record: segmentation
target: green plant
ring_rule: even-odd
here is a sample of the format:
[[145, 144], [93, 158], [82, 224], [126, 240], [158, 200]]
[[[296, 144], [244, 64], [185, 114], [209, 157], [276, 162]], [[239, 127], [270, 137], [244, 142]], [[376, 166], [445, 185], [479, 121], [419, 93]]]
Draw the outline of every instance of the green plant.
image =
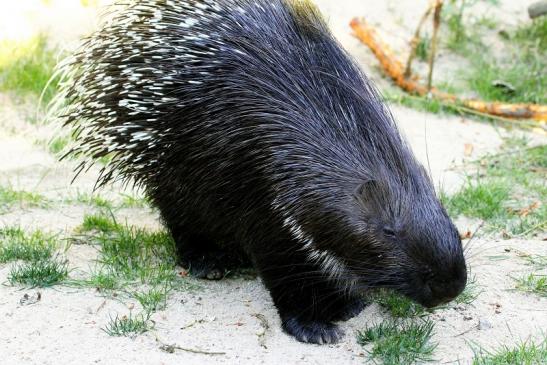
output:
[[510, 60], [498, 60], [488, 55], [476, 55], [472, 60], [472, 66], [467, 74], [467, 81], [471, 89], [478, 93], [482, 100], [507, 102], [516, 103], [531, 103], [542, 104], [547, 102], [547, 97], [544, 92], [547, 88], [547, 77], [543, 71], [547, 66], [547, 61], [543, 61], [543, 57], [547, 56], [547, 54], [542, 55], [527, 53], [523, 53], [519, 50], [514, 50]]
[[12, 285], [19, 284], [30, 287], [48, 287], [60, 283], [68, 277], [68, 264], [66, 260], [62, 260], [56, 257], [51, 258], [36, 260], [25, 262], [12, 267], [8, 274], [8, 280]]
[[31, 93], [37, 95], [43, 94], [43, 100], [47, 103], [54, 96], [57, 91], [59, 79], [56, 77], [52, 78], [54, 74], [54, 70], [58, 57], [57, 58], [58, 51], [47, 46], [47, 38], [43, 35], [39, 35], [29, 40], [22, 42], [9, 41], [5, 40], [0, 42], [0, 91], [13, 91], [25, 94]]
[[459, 296], [454, 299], [454, 302], [458, 304], [466, 304], [468, 305], [475, 301], [477, 297], [483, 292], [478, 288], [475, 277], [474, 276], [469, 279], [467, 284], [463, 292]]
[[91, 215], [85, 215], [82, 225], [78, 229], [79, 233], [80, 232], [86, 233], [94, 231], [99, 232], [105, 234], [112, 234], [121, 229], [120, 225], [116, 222], [113, 216], [107, 216], [103, 214], [93, 214]]
[[56, 156], [61, 156], [65, 152], [66, 148], [70, 142], [70, 138], [66, 136], [57, 136], [51, 140], [48, 144], [48, 148], [51, 153]]
[[149, 315], [140, 314], [134, 317], [130, 312], [129, 316], [124, 315], [120, 317], [117, 314], [114, 318], [110, 317], [107, 325], [102, 329], [110, 336], [116, 336], [135, 337], [147, 331], [152, 328], [152, 323], [149, 318]]
[[76, 197], [68, 200], [70, 201], [74, 201], [78, 203], [90, 205], [100, 208], [106, 209], [107, 211], [111, 211], [114, 207], [113, 203], [105, 198], [98, 195], [92, 195], [85, 193], [77, 192]]
[[466, 182], [462, 189], [445, 201], [447, 207], [450, 212], [454, 214], [461, 214], [470, 217], [485, 219], [490, 219], [504, 214], [505, 208], [503, 204], [509, 199], [510, 187], [508, 183], [503, 181], [480, 179], [482, 178], [474, 179], [469, 176]]
[[425, 313], [425, 308], [409, 299], [392, 291], [384, 290], [377, 290], [368, 296], [368, 299], [375, 302], [390, 313], [392, 317], [406, 318], [419, 316]]
[[[165, 309], [170, 292], [175, 289], [186, 290], [195, 290], [198, 286], [188, 279], [179, 277], [175, 269], [176, 259], [174, 242], [170, 235], [164, 231], [153, 232], [119, 223], [115, 219], [111, 211], [109, 215], [104, 211], [100, 214], [84, 216], [84, 223], [76, 230], [84, 235], [85, 239], [99, 249], [99, 255], [96, 260], [96, 264], [90, 276], [84, 279], [72, 280], [69, 284], [80, 287], [93, 287], [108, 294], [122, 293], [139, 301], [146, 316], [155, 311]], [[114, 319], [109, 327], [113, 332], [142, 321], [142, 317], [129, 319], [119, 318]]]
[[56, 246], [56, 240], [54, 236], [46, 234], [41, 231], [35, 231], [31, 233], [27, 233], [18, 227], [6, 227], [0, 229], [0, 262], [17, 261], [15, 260], [34, 261], [48, 259], [52, 256]]
[[533, 273], [517, 279], [517, 289], [526, 292], [530, 293], [534, 293], [543, 297], [547, 297], [547, 275], [541, 275]]
[[175, 254], [174, 243], [168, 233], [164, 232], [148, 232], [144, 230], [132, 227], [124, 226], [119, 226], [117, 230], [112, 234], [103, 234], [96, 237], [101, 248], [100, 263], [111, 268], [114, 272], [128, 279], [138, 279], [144, 282], [157, 283], [174, 276]]
[[490, 352], [483, 349], [475, 350], [475, 354], [472, 365], [512, 365], [516, 364], [523, 365], [538, 365], [547, 363], [547, 340], [544, 339], [539, 345], [532, 341], [527, 341], [520, 344], [513, 348], [506, 346], [504, 346], [494, 352]]
[[418, 321], [404, 322], [390, 320], [367, 328], [357, 334], [357, 342], [362, 346], [371, 345], [371, 349], [367, 351], [370, 357], [373, 361], [380, 360], [386, 365], [397, 364], [411, 364], [418, 362], [431, 361], [433, 352], [437, 345], [430, 342], [433, 332], [434, 323], [427, 319]]
[[[498, 0], [449, 0], [451, 1], [445, 2], [442, 13], [442, 21], [446, 26], [448, 30], [448, 35], [446, 43], [448, 48], [458, 53], [467, 52], [468, 44], [473, 42], [477, 35], [468, 34], [474, 30], [470, 24], [466, 24], [467, 10], [472, 9], [478, 2], [486, 2], [494, 5], [498, 3]], [[482, 25], [484, 22], [484, 17], [477, 20], [474, 25]]]
[[18, 204], [21, 208], [28, 207], [47, 207], [48, 201], [43, 195], [36, 193], [29, 192], [20, 190], [16, 190], [9, 186], [0, 186], [0, 214], [9, 211], [14, 205]]
[[486, 232], [503, 232], [505, 236], [523, 236], [532, 235], [547, 228], [547, 205], [540, 203], [547, 200], [547, 186], [543, 174], [547, 166], [547, 145], [528, 147], [525, 140], [515, 138], [506, 140], [499, 154], [485, 156], [478, 161], [472, 163], [479, 170], [476, 174], [467, 176], [465, 184], [456, 192], [450, 196], [442, 194], [441, 199], [450, 214], [454, 216], [462, 215], [483, 220]]
[[540, 49], [543, 53], [547, 48], [547, 17], [540, 17], [535, 19], [531, 22], [525, 23], [517, 28], [514, 32], [512, 36], [512, 40], [516, 42], [522, 46], [532, 48], [539, 51]]
[[103, 267], [93, 269], [88, 278], [82, 279], [75, 279], [71, 280], [68, 284], [76, 287], [91, 287], [95, 289], [100, 292], [104, 292], [108, 293], [113, 291], [122, 287], [122, 284], [116, 274], [107, 268]]
[[167, 299], [168, 295], [172, 288], [170, 286], [168, 282], [167, 284], [161, 287], [152, 287], [145, 291], [137, 291], [132, 294], [134, 298], [138, 300], [141, 305], [146, 312], [152, 312], [165, 309], [167, 305]]
[[123, 198], [122, 202], [121, 207], [126, 208], [143, 208], [149, 206], [149, 201], [147, 197], [132, 195], [126, 194], [122, 194], [122, 198]]

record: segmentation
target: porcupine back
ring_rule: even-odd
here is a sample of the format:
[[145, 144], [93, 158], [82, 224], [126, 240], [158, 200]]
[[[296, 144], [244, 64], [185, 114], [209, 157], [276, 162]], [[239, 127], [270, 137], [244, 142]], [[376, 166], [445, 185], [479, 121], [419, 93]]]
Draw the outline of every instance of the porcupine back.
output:
[[[111, 156], [111, 162], [102, 170], [99, 185], [116, 178], [132, 179], [153, 195], [169, 190], [191, 191], [198, 201], [204, 196], [212, 196], [227, 208], [242, 205], [238, 210], [251, 211], [253, 205], [262, 203], [280, 210], [285, 217], [303, 216], [310, 205], [300, 203], [306, 199], [319, 202], [318, 207], [337, 206], [360, 181], [382, 180], [376, 197], [381, 205], [384, 191], [397, 192], [385, 209], [398, 210], [410, 203], [399, 187], [408, 186], [407, 190], [429, 189], [412, 155], [374, 89], [333, 38], [320, 15], [307, 1], [291, 0], [254, 1], [248, 0], [192, 0], [180, 1], [146, 0], [116, 4], [121, 8], [101, 29], [94, 33], [65, 65], [64, 96], [68, 103], [64, 121], [75, 128], [77, 138], [72, 153], [88, 157], [81, 170], [101, 156]], [[205, 211], [214, 209], [211, 204], [200, 203]]]

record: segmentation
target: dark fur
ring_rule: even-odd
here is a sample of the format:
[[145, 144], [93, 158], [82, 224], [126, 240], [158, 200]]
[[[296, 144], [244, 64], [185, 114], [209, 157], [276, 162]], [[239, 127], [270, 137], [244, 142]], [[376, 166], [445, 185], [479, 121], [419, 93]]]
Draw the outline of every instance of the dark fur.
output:
[[[228, 263], [247, 258], [252, 261], [270, 292], [281, 317], [284, 329], [302, 342], [335, 343], [343, 334], [332, 321], [349, 319], [364, 307], [358, 295], [368, 288], [390, 287], [429, 307], [453, 299], [466, 285], [466, 268], [459, 236], [436, 196], [430, 180], [399, 133], [391, 115], [370, 83], [332, 36], [317, 11], [304, 1], [199, 0], [178, 1], [179, 10], [160, 0], [146, 0], [119, 13], [111, 24], [98, 31], [66, 65], [65, 92], [69, 105], [64, 117], [80, 134], [73, 152], [92, 159], [111, 154], [113, 162], [103, 170], [100, 184], [118, 176], [143, 186], [161, 213], [177, 244], [181, 260], [197, 277], [221, 278]], [[133, 14], [139, 15], [125, 25], [121, 24]]]

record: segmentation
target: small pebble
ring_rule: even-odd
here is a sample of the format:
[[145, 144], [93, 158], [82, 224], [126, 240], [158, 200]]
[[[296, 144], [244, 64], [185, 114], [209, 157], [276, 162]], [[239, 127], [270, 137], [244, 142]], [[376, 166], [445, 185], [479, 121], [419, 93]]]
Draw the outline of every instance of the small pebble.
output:
[[494, 326], [487, 320], [482, 318], [480, 319], [479, 320], [478, 329], [480, 330], [484, 330], [492, 328]]

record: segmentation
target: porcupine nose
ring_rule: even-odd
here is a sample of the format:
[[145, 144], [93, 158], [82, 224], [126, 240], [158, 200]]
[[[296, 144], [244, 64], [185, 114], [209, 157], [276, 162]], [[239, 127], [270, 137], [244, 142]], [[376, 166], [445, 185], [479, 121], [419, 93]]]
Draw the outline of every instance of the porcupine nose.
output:
[[427, 286], [431, 292], [431, 300], [428, 306], [432, 307], [447, 303], [455, 298], [464, 290], [467, 280], [467, 274], [465, 270], [448, 278], [444, 277], [433, 277], [426, 281]]

